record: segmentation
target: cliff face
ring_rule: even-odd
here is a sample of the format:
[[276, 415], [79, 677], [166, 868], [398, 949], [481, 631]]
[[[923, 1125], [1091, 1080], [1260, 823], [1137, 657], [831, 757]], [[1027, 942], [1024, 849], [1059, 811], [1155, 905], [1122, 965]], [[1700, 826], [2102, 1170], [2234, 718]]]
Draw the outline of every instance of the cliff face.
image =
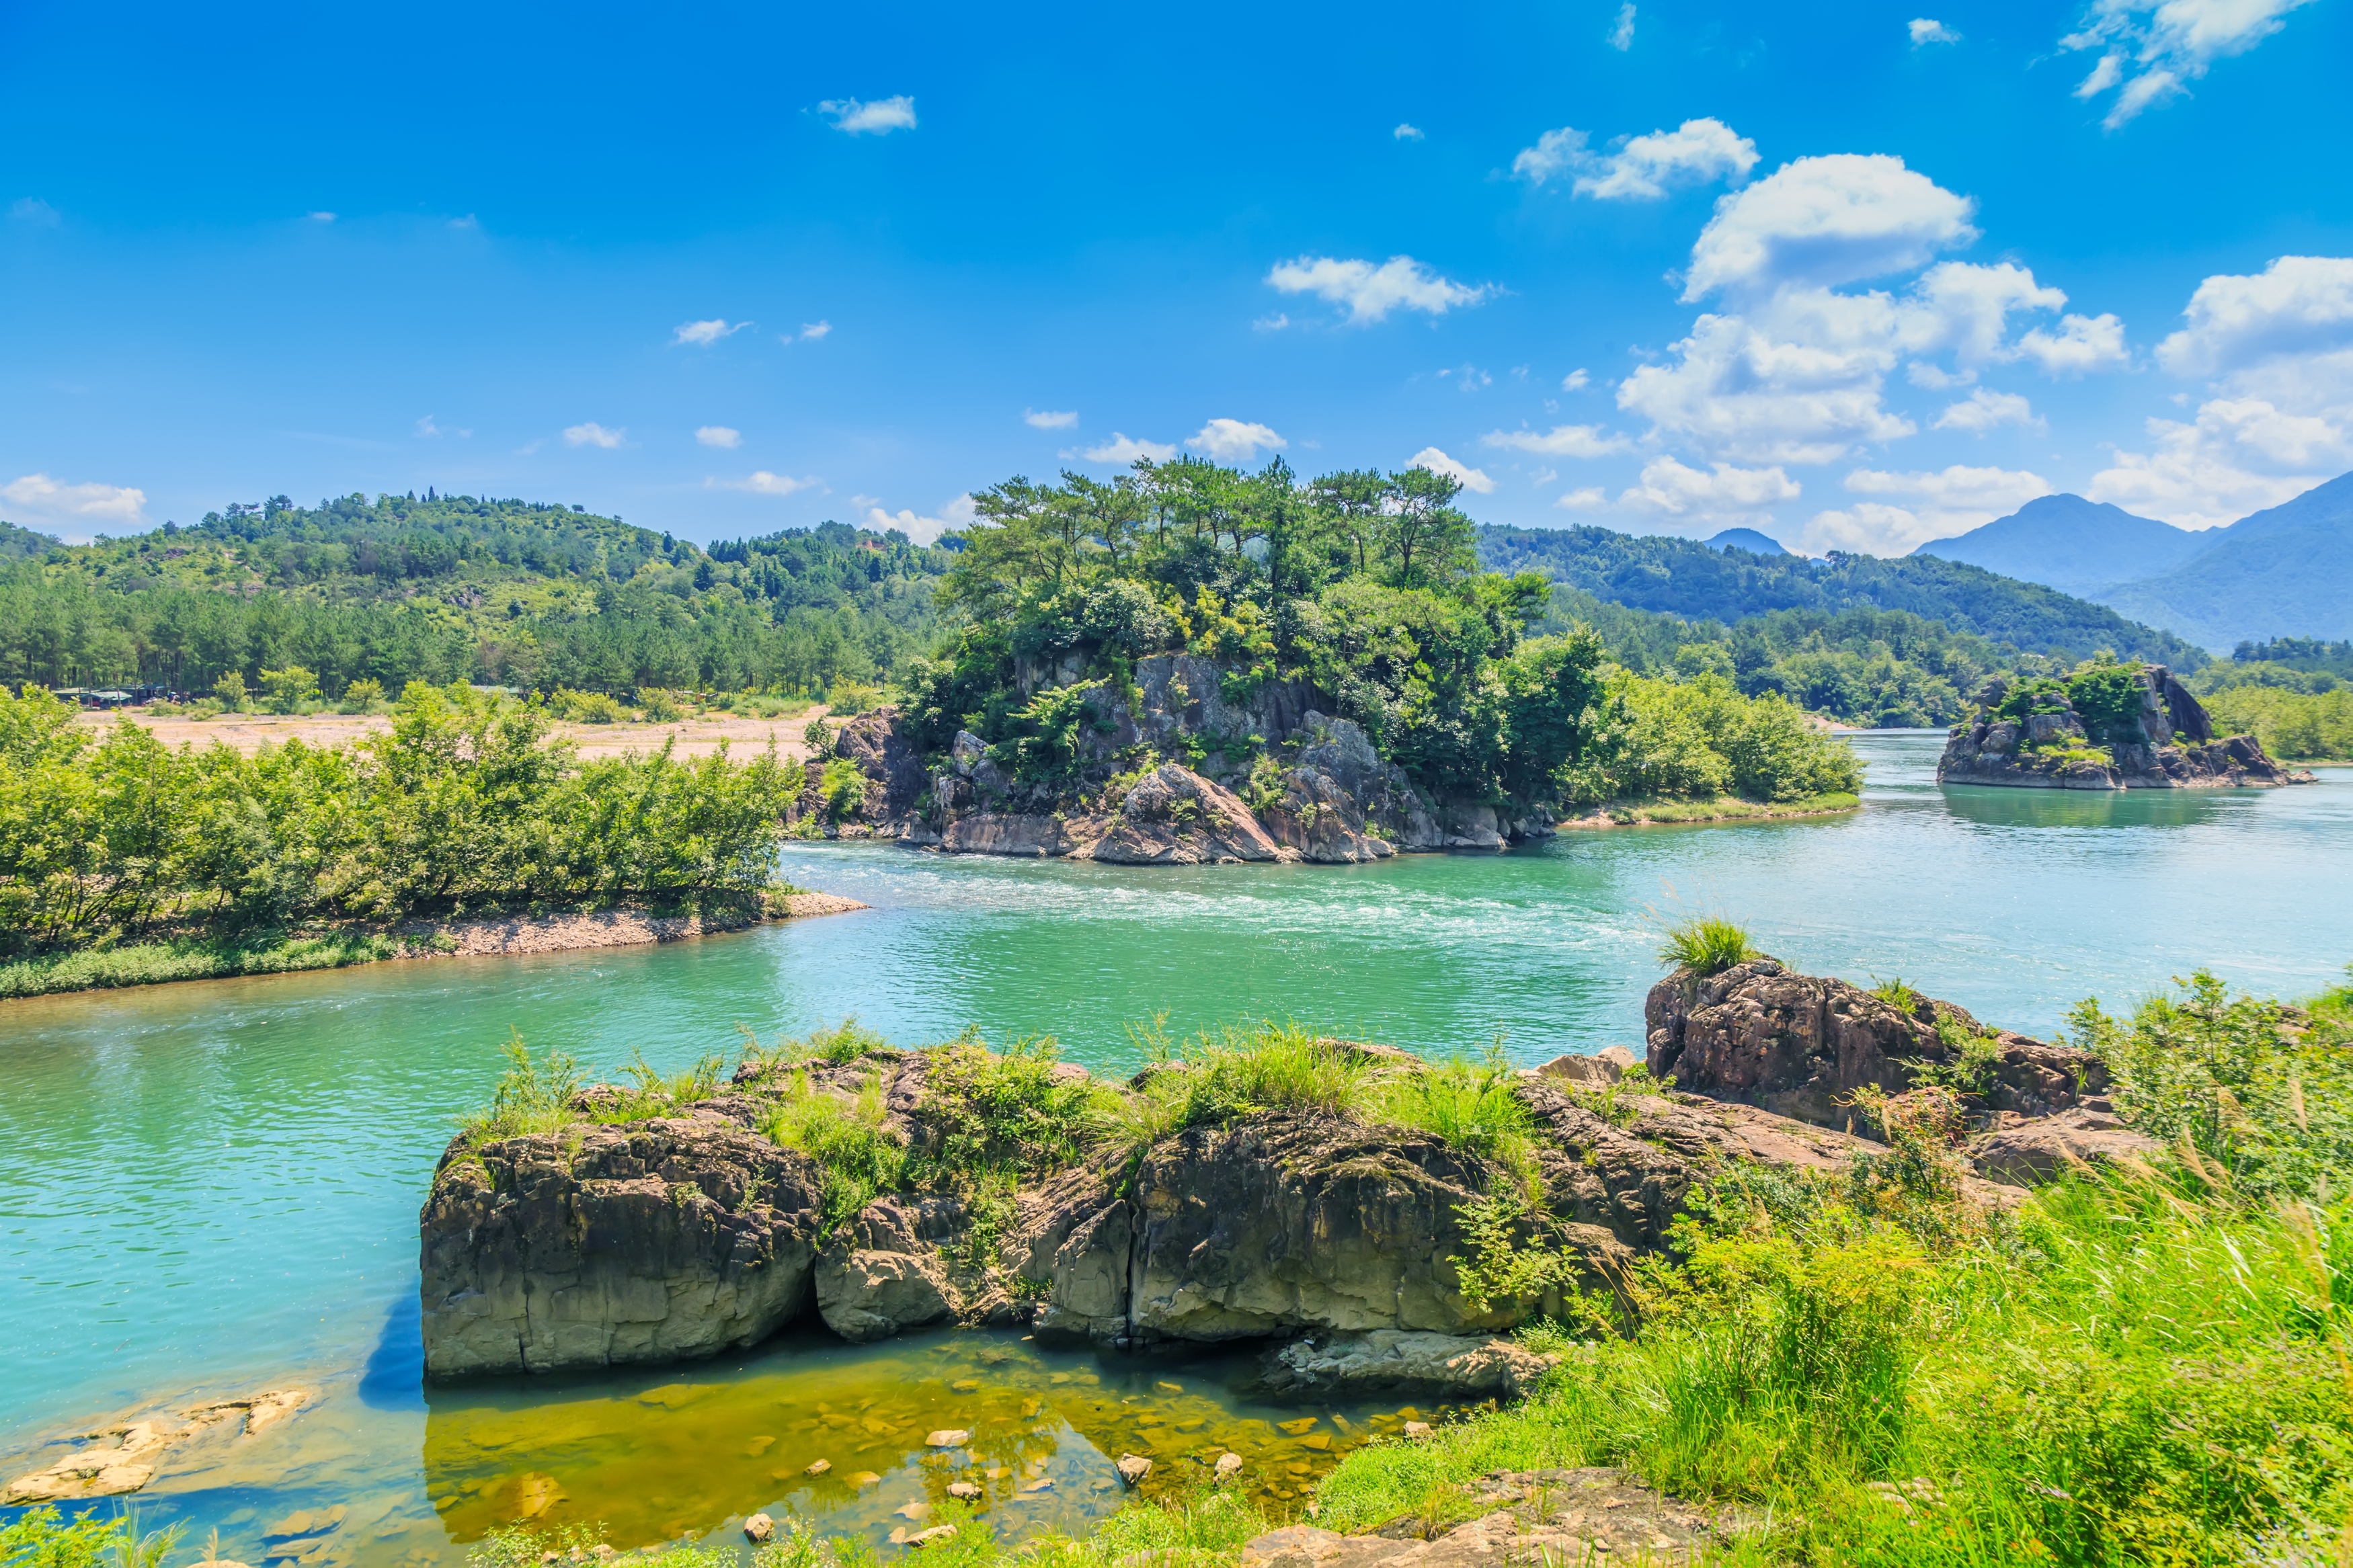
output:
[[[864, 800], [841, 820], [823, 825], [828, 836], [890, 838], [907, 846], [963, 853], [1084, 858], [1142, 866], [1277, 860], [1352, 864], [1417, 851], [1491, 850], [1552, 833], [1556, 809], [1542, 802], [1517, 815], [1485, 803], [1436, 801], [1415, 787], [1399, 767], [1383, 761], [1359, 725], [1322, 713], [1303, 683], [1270, 681], [1229, 698], [1219, 666], [1194, 655], [1159, 655], [1136, 661], [1134, 700], [1101, 693], [1071, 739], [1077, 753], [1056, 781], [1016, 779], [977, 736], [959, 731], [949, 754], [931, 773], [889, 708], [858, 717], [842, 729], [837, 752], [857, 762], [868, 783]], [[1084, 670], [1025, 666], [1024, 690], [1076, 680]], [[803, 812], [818, 813], [822, 761], [810, 763]], [[1148, 752], [1157, 761], [1139, 771], [1133, 764]]]
[[[878, 1050], [849, 1062], [746, 1069], [729, 1092], [649, 1122], [572, 1127], [446, 1152], [420, 1215], [427, 1368], [435, 1377], [688, 1359], [744, 1346], [810, 1314], [853, 1342], [940, 1324], [1028, 1323], [1037, 1334], [1119, 1346], [1328, 1336], [1426, 1336], [1364, 1353], [1405, 1382], [1453, 1363], [1492, 1379], [1495, 1357], [1471, 1353], [1493, 1331], [1564, 1310], [1567, 1287], [1606, 1290], [1641, 1254], [1661, 1249], [1693, 1189], [1736, 1164], [1833, 1174], [1878, 1144], [1854, 1132], [1852, 1096], [1868, 1085], [1896, 1093], [1958, 1074], [1978, 1169], [2009, 1182], [2035, 1181], [2073, 1162], [2148, 1151], [2107, 1114], [2105, 1064], [2089, 1054], [1981, 1027], [1950, 1003], [1896, 1007], [1841, 981], [1798, 975], [1766, 959], [1700, 983], [1671, 978], [1649, 999], [1650, 1067], [1674, 1088], [1620, 1085], [1611, 1058], [1570, 1058], [1512, 1080], [1536, 1130], [1533, 1166], [1512, 1169], [1426, 1132], [1320, 1110], [1263, 1110], [1179, 1128], [1124, 1152], [1114, 1143], [987, 1203], [920, 1175], [923, 1162], [971, 1130], [929, 1091], [927, 1054]], [[916, 1157], [904, 1182], [826, 1228], [823, 1173], [754, 1131], [779, 1099], [807, 1093], [867, 1104], [881, 1135]], [[1515, 1195], [1509, 1246], [1538, 1248], [1559, 1263], [1517, 1294], [1470, 1294], [1463, 1262], [1482, 1248], [1471, 1216], [1497, 1194]], [[1424, 1070], [1404, 1054], [1356, 1047], [1388, 1075]], [[1978, 1201], [2000, 1202], [2001, 1188], [1975, 1183]], [[1097, 1091], [1134, 1100], [1137, 1086]]]
[[1938, 782], [2085, 790], [2263, 787], [2314, 782], [2312, 773], [2285, 769], [2272, 762], [2250, 734], [2218, 739], [2203, 706], [2162, 666], [2147, 666], [2135, 673], [2139, 711], [2123, 733], [2105, 736], [2106, 761], [2098, 760], [2083, 719], [2063, 697], [2052, 699], [2059, 710], [2014, 719], [1997, 714], [2009, 689], [1997, 679], [1979, 692], [1975, 717], [1953, 729], [1938, 766]]

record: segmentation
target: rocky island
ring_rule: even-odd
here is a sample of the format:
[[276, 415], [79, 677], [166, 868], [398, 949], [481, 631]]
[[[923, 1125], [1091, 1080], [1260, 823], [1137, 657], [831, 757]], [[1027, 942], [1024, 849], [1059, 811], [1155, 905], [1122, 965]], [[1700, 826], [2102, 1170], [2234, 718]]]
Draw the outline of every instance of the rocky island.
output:
[[975, 1038], [907, 1051], [845, 1028], [776, 1052], [751, 1052], [731, 1079], [652, 1096], [607, 1088], [571, 1091], [523, 1132], [487, 1124], [459, 1136], [443, 1155], [421, 1214], [423, 1331], [427, 1374], [438, 1378], [688, 1359], [749, 1345], [808, 1317], [855, 1342], [941, 1324], [1026, 1324], [1038, 1334], [1134, 1350], [1170, 1342], [1263, 1342], [1276, 1385], [1403, 1386], [1462, 1395], [1509, 1390], [1542, 1368], [1496, 1331], [1611, 1300], [1629, 1264], [1668, 1247], [1668, 1228], [1694, 1193], [1739, 1168], [1840, 1177], [1927, 1125], [1966, 1143], [1970, 1196], [1995, 1206], [2063, 1166], [2156, 1150], [2110, 1113], [2105, 1064], [2092, 1053], [1985, 1028], [1961, 1008], [1905, 992], [1891, 996], [1755, 958], [1710, 976], [1672, 975], [1650, 995], [1646, 1062], [1621, 1051], [1523, 1070], [1272, 1030], [1191, 1047], [1114, 1085], [1031, 1047], [993, 1053]]
[[2163, 666], [2126, 666], [2094, 663], [2067, 679], [1989, 680], [1978, 695], [1973, 719], [1954, 727], [1936, 770], [1939, 783], [2098, 790], [2265, 787], [2315, 782], [2312, 773], [2284, 768], [2271, 760], [2253, 734], [2218, 737], [2204, 706]]

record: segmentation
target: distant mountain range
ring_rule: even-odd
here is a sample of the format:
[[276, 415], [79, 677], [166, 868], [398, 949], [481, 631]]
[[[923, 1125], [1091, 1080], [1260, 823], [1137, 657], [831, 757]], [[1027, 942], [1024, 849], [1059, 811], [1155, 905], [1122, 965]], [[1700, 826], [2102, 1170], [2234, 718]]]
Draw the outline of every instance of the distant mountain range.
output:
[[1724, 530], [1706, 540], [1707, 546], [1719, 550], [1738, 549], [1767, 556], [1780, 556], [1791, 553], [1779, 542], [1757, 530], [1742, 527]]
[[2025, 582], [2042, 584], [2113, 608], [2126, 616], [2179, 635], [2219, 653], [2244, 641], [2286, 637], [2353, 637], [2353, 475], [2348, 473], [2283, 504], [2223, 527], [2195, 533], [2073, 495], [2047, 496], [1969, 532], [1920, 545], [1912, 558], [1935, 557], [1978, 565]]
[[1693, 619], [1729, 623], [1778, 611], [1900, 610], [2022, 650], [2084, 659], [2101, 649], [2191, 670], [2206, 658], [2194, 644], [2042, 584], [2014, 580], [1976, 565], [1930, 555], [1892, 560], [1845, 553], [1820, 561], [1776, 550], [1772, 554], [1722, 543], [1663, 536], [1634, 537], [1604, 528], [1518, 529], [1487, 525], [1478, 531], [1481, 563], [1493, 571], [1535, 570], [1605, 602]]

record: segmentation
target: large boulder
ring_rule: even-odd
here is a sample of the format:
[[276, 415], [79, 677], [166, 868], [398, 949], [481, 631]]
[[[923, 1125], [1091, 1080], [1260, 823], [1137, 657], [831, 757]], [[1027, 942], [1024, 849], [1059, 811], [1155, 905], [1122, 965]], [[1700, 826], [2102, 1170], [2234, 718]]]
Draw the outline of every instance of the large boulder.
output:
[[1161, 763], [1131, 785], [1098, 837], [1073, 852], [1072, 858], [1130, 865], [1189, 865], [1273, 860], [1289, 858], [1260, 826], [1246, 805], [1229, 791], [1177, 764]]
[[808, 1300], [818, 1213], [818, 1178], [810, 1163], [714, 1111], [702, 1114], [502, 1140], [470, 1151], [460, 1138], [444, 1154], [420, 1217], [423, 1328], [427, 1374], [437, 1377], [683, 1360], [755, 1343], [800, 1313]]
[[1409, 1394], [1463, 1401], [1499, 1395], [1516, 1398], [1533, 1391], [1557, 1361], [1502, 1338], [1380, 1330], [1366, 1333], [1303, 1338], [1267, 1354], [1261, 1361], [1261, 1380], [1274, 1392], [1309, 1392], [1351, 1398], [1377, 1394]]
[[936, 1242], [921, 1233], [937, 1228], [920, 1206], [887, 1197], [867, 1206], [830, 1237], [816, 1268], [816, 1299], [823, 1321], [845, 1340], [860, 1344], [946, 1321], [955, 1313], [956, 1295]]
[[1774, 959], [1759, 958], [1704, 979], [1680, 972], [1655, 984], [1645, 1002], [1649, 1071], [1689, 1091], [1749, 1104], [1817, 1125], [1851, 1128], [1856, 1120], [1852, 1098], [1866, 1085], [1898, 1094], [1929, 1080], [1920, 1068], [1952, 1068], [1957, 1055], [1938, 1027], [1987, 1040], [1990, 1058], [1982, 1084], [1960, 1086], [1969, 1109], [2039, 1117], [2073, 1107], [2081, 1096], [2105, 1089], [2106, 1065], [2094, 1054], [2005, 1031], [1989, 1031], [1956, 1005], [1920, 998], [1909, 1012], [1842, 980], [1793, 973]]

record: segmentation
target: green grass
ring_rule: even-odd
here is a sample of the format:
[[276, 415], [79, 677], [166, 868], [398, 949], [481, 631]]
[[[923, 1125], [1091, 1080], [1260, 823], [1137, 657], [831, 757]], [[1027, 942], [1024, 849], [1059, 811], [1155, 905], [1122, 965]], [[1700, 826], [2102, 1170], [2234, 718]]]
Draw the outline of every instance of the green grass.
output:
[[804, 1068], [791, 1073], [763, 1124], [763, 1132], [779, 1146], [807, 1153], [821, 1170], [822, 1230], [828, 1234], [883, 1192], [898, 1188], [909, 1169], [908, 1150], [886, 1125], [880, 1073], [869, 1073], [855, 1099], [847, 1100], [814, 1088]]
[[1707, 800], [1656, 799], [1612, 803], [1593, 810], [1619, 826], [1697, 824], [1753, 821], [1836, 813], [1860, 808], [1860, 796], [1846, 793], [1827, 793], [1788, 802], [1761, 803], [1727, 795]]
[[189, 980], [324, 969], [398, 957], [401, 944], [390, 936], [368, 931], [303, 935], [274, 933], [238, 940], [177, 940], [35, 956], [0, 964], [0, 999]]
[[1752, 943], [1745, 929], [1725, 917], [1696, 915], [1668, 926], [1657, 953], [1662, 965], [1694, 978], [1706, 978], [1763, 955]]
[[552, 1047], [543, 1057], [534, 1058], [518, 1031], [511, 1031], [511, 1039], [502, 1050], [510, 1064], [494, 1089], [491, 1104], [486, 1110], [461, 1121], [460, 1126], [470, 1146], [476, 1147], [510, 1138], [553, 1132], [586, 1119], [586, 1112], [574, 1108], [574, 1100], [584, 1085], [576, 1061], [567, 1053]]

